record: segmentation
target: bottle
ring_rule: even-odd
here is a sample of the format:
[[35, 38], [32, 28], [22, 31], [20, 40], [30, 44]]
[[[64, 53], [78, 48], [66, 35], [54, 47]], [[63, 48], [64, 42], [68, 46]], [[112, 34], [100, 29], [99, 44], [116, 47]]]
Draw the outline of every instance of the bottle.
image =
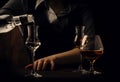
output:
[[0, 18], [0, 23], [1, 21], [0, 26], [0, 33], [6, 33], [12, 30], [16, 27], [22, 25], [28, 24], [32, 22], [33, 24], [34, 22], [34, 20], [33, 15], [29, 14], [27, 14], [15, 16], [7, 15], [8, 14], [4, 15], [1, 15]]

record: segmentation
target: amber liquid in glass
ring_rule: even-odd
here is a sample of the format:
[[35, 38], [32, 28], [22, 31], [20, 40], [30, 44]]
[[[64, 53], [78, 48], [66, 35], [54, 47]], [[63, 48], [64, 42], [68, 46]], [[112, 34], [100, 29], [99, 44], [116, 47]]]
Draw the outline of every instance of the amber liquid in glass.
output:
[[102, 56], [103, 52], [103, 50], [81, 50], [81, 52], [82, 56], [86, 59], [93, 60], [95, 60]]

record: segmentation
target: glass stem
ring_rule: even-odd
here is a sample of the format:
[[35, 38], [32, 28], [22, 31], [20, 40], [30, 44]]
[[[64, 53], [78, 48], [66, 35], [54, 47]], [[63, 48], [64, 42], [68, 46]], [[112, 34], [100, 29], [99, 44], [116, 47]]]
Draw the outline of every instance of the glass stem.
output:
[[94, 71], [94, 64], [95, 60], [90, 60], [90, 72], [93, 73]]
[[31, 52], [32, 56], [32, 60], [33, 68], [32, 72], [34, 75], [35, 71], [35, 67], [34, 69], [35, 66], [34, 65], [35, 55], [35, 51], [33, 49]]
[[79, 68], [77, 69], [82, 70], [83, 69], [82, 65], [79, 65]]
[[82, 64], [83, 62], [82, 54], [80, 54], [80, 61], [79, 70], [82, 70], [83, 68]]

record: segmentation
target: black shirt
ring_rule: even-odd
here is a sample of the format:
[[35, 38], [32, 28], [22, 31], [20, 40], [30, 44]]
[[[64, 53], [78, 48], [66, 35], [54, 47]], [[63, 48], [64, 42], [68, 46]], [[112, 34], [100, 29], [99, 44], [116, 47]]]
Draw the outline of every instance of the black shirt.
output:
[[[84, 33], [92, 37], [93, 37], [95, 33], [94, 26], [93, 16], [92, 12], [90, 8], [87, 4], [81, 3], [68, 3], [68, 6], [60, 13], [56, 15], [54, 12], [54, 10], [49, 6], [45, 0], [37, 0], [41, 2], [37, 5], [36, 4], [35, 0], [9, 0], [7, 4], [0, 10], [0, 14], [10, 14], [15, 15], [28, 14], [32, 14], [34, 15], [36, 24], [39, 25], [39, 38], [41, 42], [42, 45], [39, 48], [36, 53], [37, 53], [37, 57], [41, 57], [51, 55], [57, 53], [63, 52], [74, 48], [77, 45], [79, 46], [79, 44], [76, 44], [74, 43], [74, 39], [76, 34], [75, 33], [75, 27], [78, 26], [79, 26], [81, 30], [82, 25], [83, 26], [85, 26], [85, 28]], [[54, 18], [52, 19], [50, 18], [50, 14], [53, 15]], [[81, 32], [79, 32], [79, 36], [81, 36]]]

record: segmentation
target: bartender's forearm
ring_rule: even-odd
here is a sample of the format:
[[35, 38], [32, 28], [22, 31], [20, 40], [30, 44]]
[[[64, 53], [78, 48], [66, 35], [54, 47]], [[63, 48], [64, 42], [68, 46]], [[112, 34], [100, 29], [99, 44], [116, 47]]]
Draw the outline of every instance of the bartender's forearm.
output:
[[55, 63], [58, 64], [69, 64], [76, 63], [80, 62], [80, 57], [81, 57], [79, 48], [74, 48], [74, 49], [64, 52], [52, 55], [55, 56]]

